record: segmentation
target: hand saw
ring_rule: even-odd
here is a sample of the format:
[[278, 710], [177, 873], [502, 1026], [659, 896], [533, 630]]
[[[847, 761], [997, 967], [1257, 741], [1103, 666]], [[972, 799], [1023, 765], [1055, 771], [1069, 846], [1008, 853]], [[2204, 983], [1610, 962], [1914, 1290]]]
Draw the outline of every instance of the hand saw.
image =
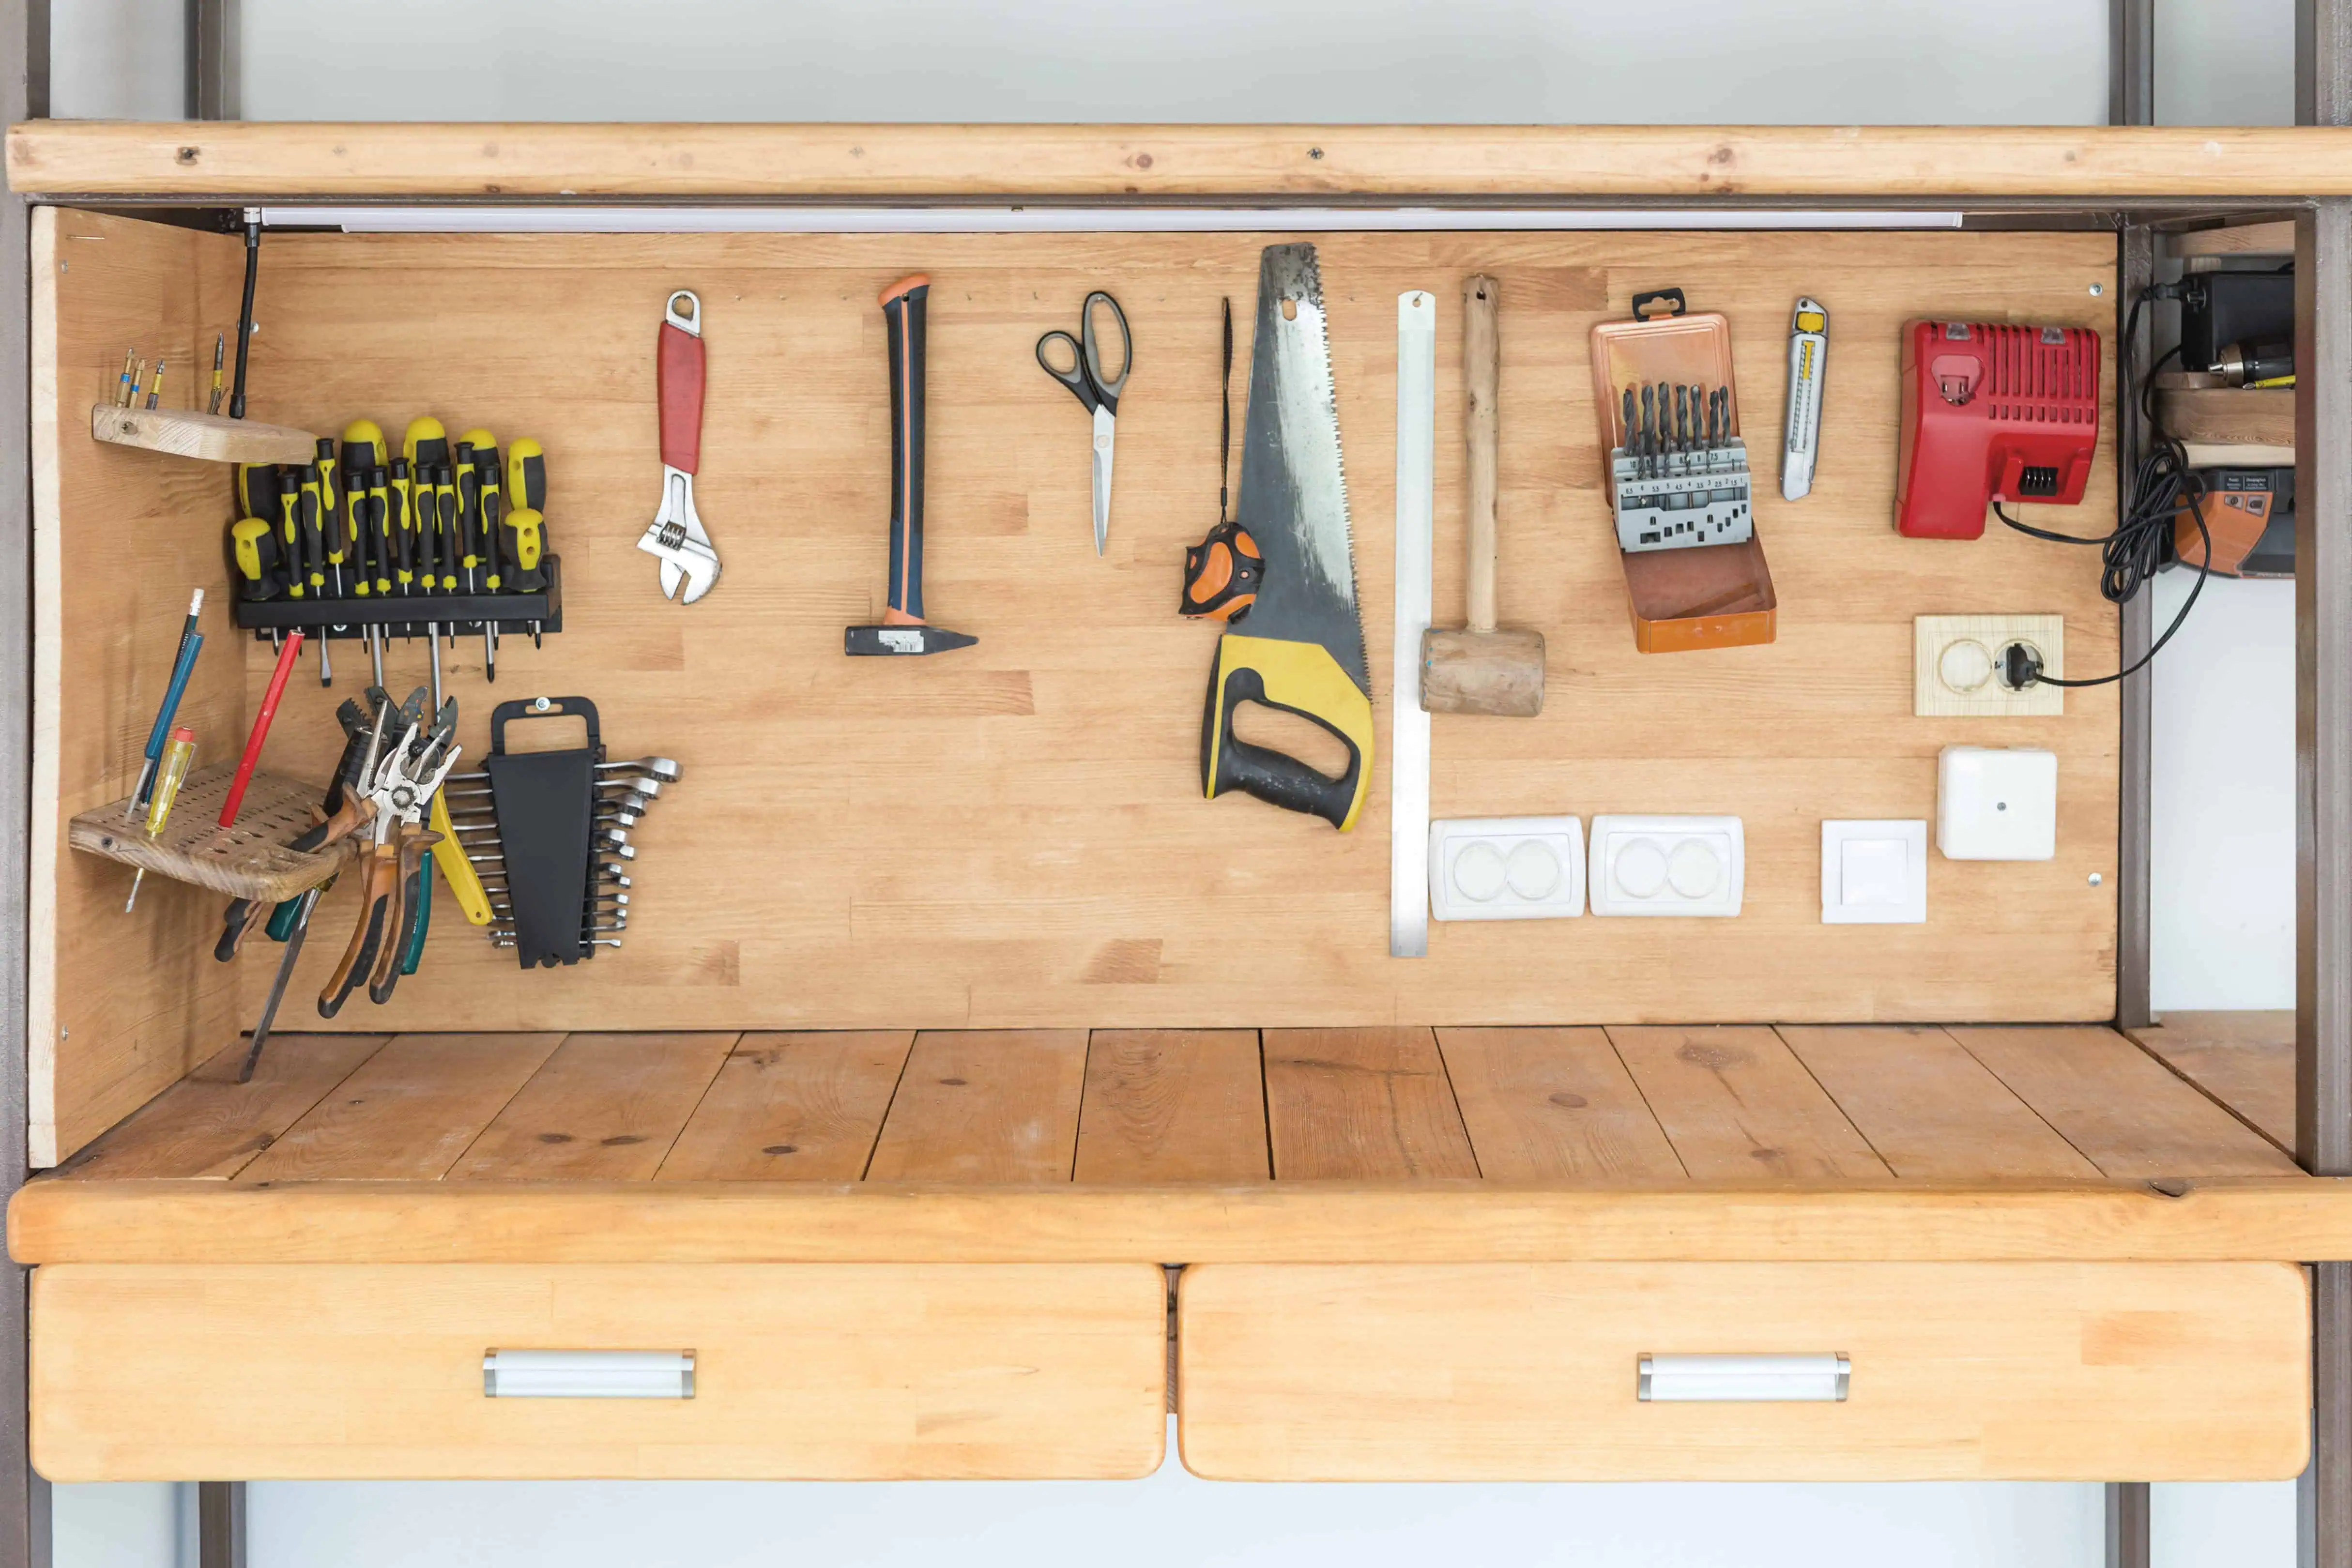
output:
[[[1345, 832], [1353, 827], [1369, 789], [1373, 737], [1368, 664], [1357, 601], [1351, 534], [1316, 248], [1302, 244], [1266, 247], [1262, 256], [1237, 519], [1255, 538], [1264, 554], [1263, 581], [1244, 633], [1221, 636], [1207, 699], [1202, 746], [1203, 788], [1208, 798], [1237, 789], [1276, 806], [1321, 817]], [[1297, 714], [1323, 727], [1345, 744], [1350, 757], [1345, 773], [1334, 779], [1284, 753], [1238, 739], [1231, 729], [1235, 710], [1244, 700]]]

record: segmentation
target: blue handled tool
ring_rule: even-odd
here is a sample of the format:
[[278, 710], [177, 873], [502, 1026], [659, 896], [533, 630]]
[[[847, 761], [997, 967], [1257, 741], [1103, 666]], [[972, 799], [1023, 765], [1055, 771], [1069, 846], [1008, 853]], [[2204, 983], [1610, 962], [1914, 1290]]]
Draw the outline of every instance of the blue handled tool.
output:
[[204, 637], [196, 630], [205, 591], [198, 589], [194, 591], [170, 680], [143, 752], [143, 760], [139, 780], [127, 805], [126, 819], [135, 820], [150, 800], [158, 766]]

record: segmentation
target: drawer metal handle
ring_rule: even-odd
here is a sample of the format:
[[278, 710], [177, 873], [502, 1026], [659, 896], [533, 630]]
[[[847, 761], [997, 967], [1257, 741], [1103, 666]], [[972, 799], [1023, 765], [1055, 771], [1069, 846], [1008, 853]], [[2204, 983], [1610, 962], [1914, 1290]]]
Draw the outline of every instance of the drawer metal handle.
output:
[[1643, 1402], [1844, 1402], [1848, 1396], [1852, 1365], [1846, 1354], [1644, 1354], [1638, 1361], [1637, 1398]]
[[482, 1369], [484, 1396], [492, 1398], [651, 1398], [690, 1399], [695, 1396], [696, 1353], [690, 1351], [503, 1350], [492, 1348], [483, 1355]]

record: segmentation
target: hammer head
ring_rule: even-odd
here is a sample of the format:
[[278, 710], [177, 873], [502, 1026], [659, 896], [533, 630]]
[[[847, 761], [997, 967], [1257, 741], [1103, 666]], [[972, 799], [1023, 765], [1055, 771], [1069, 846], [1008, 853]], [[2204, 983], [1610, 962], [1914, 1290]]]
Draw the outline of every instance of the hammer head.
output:
[[1423, 633], [1422, 654], [1422, 703], [1425, 712], [1477, 714], [1502, 716], [1535, 716], [1541, 712], [1545, 676], [1545, 645], [1540, 632], [1503, 628], [1488, 632], [1431, 629]]
[[853, 625], [845, 629], [845, 652], [851, 656], [913, 656], [940, 653], [975, 644], [977, 637], [919, 623]]

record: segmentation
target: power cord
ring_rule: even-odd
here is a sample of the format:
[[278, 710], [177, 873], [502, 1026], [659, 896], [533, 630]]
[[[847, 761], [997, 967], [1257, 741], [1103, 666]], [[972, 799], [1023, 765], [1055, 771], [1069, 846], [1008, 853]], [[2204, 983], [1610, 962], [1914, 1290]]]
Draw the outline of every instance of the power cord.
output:
[[[2117, 527], [2108, 535], [2084, 537], [2039, 528], [2018, 520], [1996, 502], [1991, 510], [2004, 524], [2021, 533], [2050, 542], [2099, 547], [2102, 557], [2101, 596], [2119, 608], [2139, 593], [2163, 563], [2165, 546], [2181, 506], [2186, 505], [2202, 542], [2197, 581], [2174, 620], [2137, 661], [2113, 674], [2084, 679], [2064, 679], [2042, 674], [2040, 657], [2020, 643], [2004, 649], [2001, 680], [2014, 690], [2034, 684], [2083, 688], [2118, 682], [2145, 667], [2181, 627], [2210, 574], [2211, 541], [2200, 510], [2206, 484], [2189, 461], [2184, 444], [2162, 430], [2154, 414], [2152, 397], [2155, 372], [2179, 350], [2177, 346], [2152, 363], [2137, 388], [2144, 419], [2152, 434], [2151, 449], [2135, 471], [2129, 496]], [[2182, 286], [2151, 284], [2141, 290], [2129, 309], [2117, 354], [2122, 381], [2132, 384], [2129, 358], [2142, 308], [2152, 298], [2179, 298]]]

